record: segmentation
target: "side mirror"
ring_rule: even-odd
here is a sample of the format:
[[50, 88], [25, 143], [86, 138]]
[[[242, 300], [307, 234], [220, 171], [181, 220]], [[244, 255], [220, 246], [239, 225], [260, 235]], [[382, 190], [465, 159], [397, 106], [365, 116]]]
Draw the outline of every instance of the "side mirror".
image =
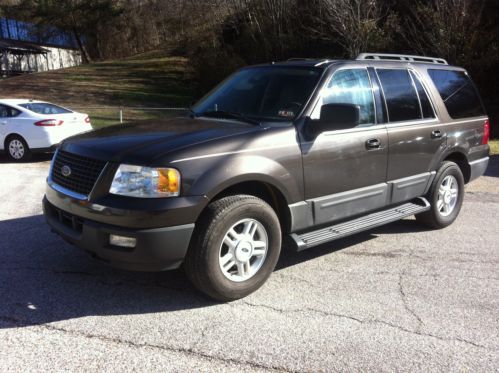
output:
[[345, 104], [334, 103], [330, 104], [326, 104], [321, 107], [320, 118], [317, 120], [310, 120], [307, 125], [309, 133], [315, 136], [323, 132], [337, 130], [353, 128], [359, 124], [360, 120], [360, 108], [358, 105], [350, 104]]

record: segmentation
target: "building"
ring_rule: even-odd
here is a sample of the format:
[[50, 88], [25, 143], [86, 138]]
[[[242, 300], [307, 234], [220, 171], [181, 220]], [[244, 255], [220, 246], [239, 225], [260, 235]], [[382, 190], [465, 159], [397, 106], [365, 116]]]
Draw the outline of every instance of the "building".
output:
[[74, 39], [70, 34], [62, 32], [54, 28], [46, 28], [40, 29], [36, 26], [28, 23], [4, 18], [0, 18], [0, 76], [4, 77], [28, 73], [44, 71], [80, 65], [82, 61], [80, 50], [76, 47], [76, 43]]

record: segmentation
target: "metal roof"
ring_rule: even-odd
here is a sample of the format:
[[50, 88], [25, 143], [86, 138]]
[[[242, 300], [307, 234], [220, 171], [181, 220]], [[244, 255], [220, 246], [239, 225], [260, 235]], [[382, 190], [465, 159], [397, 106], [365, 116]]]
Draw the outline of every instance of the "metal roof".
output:
[[0, 51], [7, 51], [13, 54], [44, 54], [50, 52], [50, 51], [35, 44], [21, 41], [9, 39], [0, 39]]

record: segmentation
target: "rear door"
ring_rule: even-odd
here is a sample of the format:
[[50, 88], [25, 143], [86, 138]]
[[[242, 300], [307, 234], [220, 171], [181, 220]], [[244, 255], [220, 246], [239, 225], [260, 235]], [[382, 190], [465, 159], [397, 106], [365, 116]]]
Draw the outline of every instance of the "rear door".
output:
[[374, 95], [367, 67], [356, 67], [337, 69], [323, 89], [319, 99], [311, 115], [311, 119], [319, 119], [322, 104], [335, 103], [354, 104], [360, 106], [360, 124], [352, 128], [342, 128], [321, 133], [311, 140], [302, 142], [304, 173], [305, 198], [312, 206], [315, 224], [321, 224], [360, 214], [384, 206], [387, 201], [386, 173], [388, 150], [388, 140], [385, 126], [378, 124]]
[[389, 68], [376, 68], [375, 71], [381, 85], [387, 114], [388, 148], [389, 155], [388, 159], [387, 180], [391, 190], [390, 203], [395, 204], [423, 195], [434, 174], [435, 161], [444, 150], [446, 145], [446, 128], [438, 121], [428, 90], [422, 82], [416, 70], [407, 67], [395, 68]]

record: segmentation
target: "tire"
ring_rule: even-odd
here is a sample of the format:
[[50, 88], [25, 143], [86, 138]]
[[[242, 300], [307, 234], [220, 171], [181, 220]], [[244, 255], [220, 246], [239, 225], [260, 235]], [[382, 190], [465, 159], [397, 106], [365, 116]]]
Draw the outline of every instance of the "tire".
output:
[[[416, 220], [434, 229], [440, 229], [452, 224], [457, 217], [461, 209], [464, 196], [464, 177], [458, 165], [453, 162], [444, 161], [437, 173], [428, 193], [426, 197], [432, 206], [429, 211], [416, 215]], [[451, 190], [456, 190], [456, 194]]]
[[[274, 210], [264, 201], [253, 196], [245, 195], [236, 195], [223, 198], [210, 204], [197, 223], [185, 261], [185, 270], [188, 278], [196, 288], [211, 298], [220, 301], [230, 301], [242, 298], [255, 291], [263, 285], [273, 271], [278, 260], [281, 248], [281, 232], [279, 220]], [[246, 236], [245, 229], [251, 231]]]
[[5, 143], [5, 148], [6, 152], [11, 160], [15, 162], [25, 162], [30, 160], [32, 156], [31, 150], [30, 150], [28, 145], [25, 140], [21, 137], [17, 135], [13, 135], [8, 137]]

